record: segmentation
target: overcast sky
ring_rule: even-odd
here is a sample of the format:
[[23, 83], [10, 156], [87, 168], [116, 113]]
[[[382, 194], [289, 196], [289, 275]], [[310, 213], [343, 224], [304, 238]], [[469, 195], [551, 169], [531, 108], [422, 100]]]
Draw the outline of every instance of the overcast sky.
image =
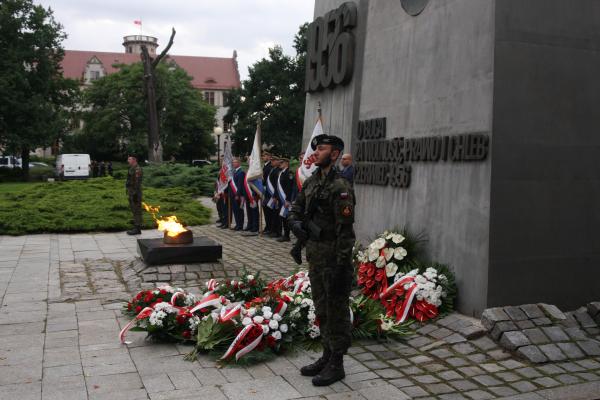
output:
[[36, 2], [54, 10], [55, 18], [63, 25], [68, 37], [64, 43], [64, 49], [123, 52], [122, 36], [140, 33], [140, 26], [134, 25], [133, 20], [142, 20], [142, 33], [159, 38], [159, 51], [167, 44], [172, 26], [177, 32], [170, 54], [181, 55], [231, 57], [233, 50], [237, 49], [241, 78], [247, 77], [247, 67], [267, 55], [268, 48], [276, 44], [282, 45], [286, 53], [293, 54], [293, 38], [301, 24], [312, 20], [314, 0], [143, 0], [36, 0]]

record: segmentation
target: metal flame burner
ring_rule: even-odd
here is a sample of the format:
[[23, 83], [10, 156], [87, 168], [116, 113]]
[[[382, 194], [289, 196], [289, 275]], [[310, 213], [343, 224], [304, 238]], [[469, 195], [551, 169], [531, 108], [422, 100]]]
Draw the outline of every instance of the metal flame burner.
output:
[[186, 230], [173, 237], [168, 235], [166, 231], [164, 232], [163, 241], [166, 244], [190, 244], [194, 242], [193, 234], [191, 230]]

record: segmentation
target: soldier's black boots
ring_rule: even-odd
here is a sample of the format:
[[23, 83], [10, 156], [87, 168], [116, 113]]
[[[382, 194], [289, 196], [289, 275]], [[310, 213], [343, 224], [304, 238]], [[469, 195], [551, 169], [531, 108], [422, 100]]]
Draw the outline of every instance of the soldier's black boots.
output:
[[331, 352], [327, 349], [324, 349], [323, 354], [320, 358], [313, 363], [303, 367], [300, 369], [301, 375], [306, 376], [315, 376], [320, 373], [327, 364], [331, 356]]
[[345, 376], [345, 372], [343, 366], [343, 353], [336, 352], [332, 353], [328, 363], [319, 374], [312, 379], [313, 386], [328, 386], [344, 378]]
[[290, 254], [294, 260], [298, 265], [302, 265], [302, 246], [299, 241], [297, 241], [292, 248], [290, 252]]
[[126, 232], [129, 235], [137, 235], [141, 234], [141, 230], [137, 227], [134, 227], [134, 228]]

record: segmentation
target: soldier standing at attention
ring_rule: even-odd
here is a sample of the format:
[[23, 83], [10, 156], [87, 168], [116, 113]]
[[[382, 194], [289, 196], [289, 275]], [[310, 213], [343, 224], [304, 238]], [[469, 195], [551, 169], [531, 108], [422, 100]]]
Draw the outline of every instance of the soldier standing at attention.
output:
[[292, 207], [289, 222], [292, 230], [299, 240], [306, 240], [306, 255], [309, 266], [309, 275], [316, 314], [319, 319], [323, 350], [322, 356], [314, 363], [301, 368], [301, 375], [313, 376], [312, 383], [316, 386], [327, 386], [344, 378], [343, 356], [351, 344], [351, 329], [349, 299], [353, 274], [352, 257], [352, 250], [355, 240], [355, 234], [353, 229], [355, 200], [353, 190], [348, 181], [341, 177], [335, 165], [342, 153], [344, 144], [339, 137], [328, 135], [318, 135], [311, 143], [316, 159], [315, 165], [319, 167], [312, 176], [306, 180]]
[[142, 180], [143, 174], [141, 166], [139, 166], [136, 156], [129, 156], [127, 161], [129, 165], [128, 173], [126, 183], [126, 192], [128, 196], [129, 205], [133, 215], [133, 222], [134, 226], [132, 230], [127, 231], [127, 235], [136, 235], [141, 234], [142, 220]]

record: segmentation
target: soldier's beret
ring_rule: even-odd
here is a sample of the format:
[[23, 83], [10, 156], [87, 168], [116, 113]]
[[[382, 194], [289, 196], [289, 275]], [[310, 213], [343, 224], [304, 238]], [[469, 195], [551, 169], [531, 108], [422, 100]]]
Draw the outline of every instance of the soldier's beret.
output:
[[332, 135], [328, 135], [322, 134], [324, 135], [319, 135], [314, 138], [311, 142], [311, 147], [314, 151], [318, 145], [323, 144], [327, 144], [331, 145], [335, 148], [340, 150], [340, 151], [344, 149], [344, 143], [342, 139], [336, 136]]

